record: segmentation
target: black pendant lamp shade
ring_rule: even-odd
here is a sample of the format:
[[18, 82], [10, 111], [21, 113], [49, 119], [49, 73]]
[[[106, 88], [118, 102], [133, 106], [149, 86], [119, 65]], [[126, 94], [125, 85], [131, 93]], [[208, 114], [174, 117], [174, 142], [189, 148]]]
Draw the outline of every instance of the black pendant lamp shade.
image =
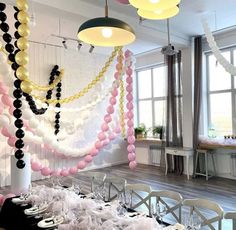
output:
[[113, 18], [108, 17], [108, 11], [107, 0], [106, 2], [105, 13], [105, 17], [102, 17], [91, 19], [83, 23], [80, 27], [78, 31], [78, 38], [79, 40], [92, 45], [97, 46], [107, 46], [105, 47], [123, 46], [132, 43], [135, 39], [135, 34], [133, 29], [126, 23], [120, 20]]

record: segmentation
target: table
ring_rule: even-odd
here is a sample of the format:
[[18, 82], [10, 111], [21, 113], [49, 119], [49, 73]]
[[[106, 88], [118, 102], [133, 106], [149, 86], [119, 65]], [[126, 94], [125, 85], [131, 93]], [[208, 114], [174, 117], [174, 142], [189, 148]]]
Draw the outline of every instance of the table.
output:
[[[184, 147], [183, 148], [177, 147], [166, 147], [165, 150], [165, 162], [166, 168], [165, 175], [167, 175], [168, 171], [168, 165], [167, 156], [168, 154], [172, 155], [172, 162], [174, 162], [174, 156], [182, 156], [186, 157], [186, 162], [187, 168], [186, 166], [187, 174], [187, 178], [189, 181], [189, 159], [192, 155], [193, 157], [193, 149]], [[172, 165], [174, 165], [173, 163]]]

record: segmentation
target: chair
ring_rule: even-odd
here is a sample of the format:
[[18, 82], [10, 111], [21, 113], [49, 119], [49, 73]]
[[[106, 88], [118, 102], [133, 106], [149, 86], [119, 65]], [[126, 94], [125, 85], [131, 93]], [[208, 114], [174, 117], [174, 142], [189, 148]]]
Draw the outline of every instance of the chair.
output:
[[106, 174], [101, 172], [87, 172], [86, 175], [87, 176], [90, 178], [91, 178], [91, 192], [94, 192], [94, 188], [97, 186], [104, 186], [104, 182], [106, 178]]
[[[202, 149], [197, 149], [196, 152], [195, 165], [195, 169], [194, 176], [198, 175], [205, 176], [207, 181], [210, 177], [217, 175], [216, 174], [216, 168], [214, 158], [214, 152], [212, 150]], [[202, 171], [197, 171], [198, 167], [200, 168], [200, 165], [201, 167], [199, 160], [200, 162], [200, 158], [199, 158], [201, 154], [204, 155], [205, 171], [205, 173], [201, 172]], [[213, 170], [213, 174], [211, 175], [209, 175], [208, 166], [208, 155], [210, 155], [212, 160]]]
[[152, 189], [151, 188], [149, 185], [143, 184], [128, 184], [125, 189], [130, 191], [131, 193], [131, 201], [130, 208], [135, 210], [143, 205], [146, 207], [149, 213], [149, 194], [150, 194]]
[[224, 218], [227, 219], [232, 219], [233, 223], [233, 225], [232, 229], [235, 230], [236, 230], [236, 211], [232, 212], [229, 212], [225, 213]]
[[[156, 198], [156, 202], [160, 203], [166, 206], [166, 215], [169, 214], [171, 214], [175, 219], [178, 223], [181, 223], [181, 210], [183, 199], [180, 193], [171, 191], [161, 190], [163, 191], [152, 191], [149, 196], [150, 197], [149, 202], [149, 208], [150, 206], [149, 213], [150, 217], [151, 215], [151, 210], [152, 198]], [[179, 213], [177, 214], [176, 215], [176, 210]]]
[[127, 183], [126, 179], [113, 177], [108, 177], [110, 178], [106, 178], [104, 182], [106, 188], [107, 187], [108, 189], [109, 190], [104, 192], [108, 194], [105, 195], [105, 200], [107, 201], [111, 201], [117, 198], [118, 194], [123, 193], [125, 191], [125, 187]]
[[[222, 228], [222, 220], [224, 213], [222, 208], [215, 202], [203, 199], [187, 199], [183, 201], [183, 205], [185, 206], [189, 206], [190, 208], [190, 214], [196, 213], [200, 218], [202, 221], [202, 227], [206, 225], [209, 229], [213, 230], [217, 229], [211, 224], [218, 222], [218, 230], [221, 230]], [[202, 209], [207, 210], [209, 214], [210, 211], [214, 212], [214, 217], [206, 217]]]

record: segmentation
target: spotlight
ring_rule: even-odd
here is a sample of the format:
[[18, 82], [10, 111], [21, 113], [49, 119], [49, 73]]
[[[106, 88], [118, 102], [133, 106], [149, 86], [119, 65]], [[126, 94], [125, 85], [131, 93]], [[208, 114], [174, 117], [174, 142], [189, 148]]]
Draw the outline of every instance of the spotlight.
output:
[[65, 38], [62, 42], [63, 47], [66, 49], [68, 49], [68, 47], [66, 43], [66, 42]]
[[92, 45], [90, 45], [89, 53], [92, 53], [95, 47]]
[[77, 47], [78, 51], [81, 49], [82, 45], [83, 45], [81, 41], [78, 41], [78, 43]]

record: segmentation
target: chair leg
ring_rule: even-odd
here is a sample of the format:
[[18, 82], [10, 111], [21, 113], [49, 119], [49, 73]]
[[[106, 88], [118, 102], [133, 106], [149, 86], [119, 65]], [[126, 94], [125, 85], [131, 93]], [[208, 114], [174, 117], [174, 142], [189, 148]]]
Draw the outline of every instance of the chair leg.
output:
[[205, 153], [205, 167], [206, 173], [205, 171], [206, 177], [207, 182], [208, 180], [208, 155], [209, 154]]
[[216, 169], [214, 157], [214, 153], [211, 153], [212, 158], [212, 162], [213, 166], [214, 176], [216, 176]]
[[195, 162], [194, 177], [195, 179], [196, 176], [198, 164], [198, 159], [199, 161], [198, 157], [199, 159], [199, 154], [197, 151], [196, 155]]

